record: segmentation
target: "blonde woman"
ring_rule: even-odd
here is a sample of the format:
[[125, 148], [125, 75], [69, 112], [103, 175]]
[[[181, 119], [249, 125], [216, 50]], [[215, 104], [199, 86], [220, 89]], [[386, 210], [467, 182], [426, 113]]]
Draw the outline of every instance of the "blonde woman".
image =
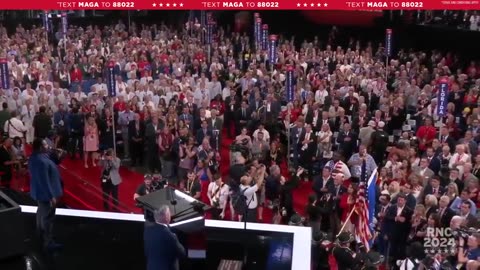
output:
[[459, 196], [459, 192], [458, 187], [456, 183], [452, 182], [453, 183], [448, 184], [446, 192], [444, 195], [448, 196], [450, 200], [450, 202], [452, 202]]
[[88, 159], [90, 155], [92, 162], [92, 164], [95, 168], [98, 157], [97, 153], [96, 153], [99, 149], [99, 131], [94, 117], [90, 116], [87, 120], [85, 124], [84, 131], [84, 164], [85, 168], [88, 168]]
[[322, 154], [326, 154], [331, 152], [332, 144], [332, 138], [333, 134], [328, 123], [322, 125], [321, 130], [316, 133], [316, 135], [318, 139], [318, 144], [319, 150]]

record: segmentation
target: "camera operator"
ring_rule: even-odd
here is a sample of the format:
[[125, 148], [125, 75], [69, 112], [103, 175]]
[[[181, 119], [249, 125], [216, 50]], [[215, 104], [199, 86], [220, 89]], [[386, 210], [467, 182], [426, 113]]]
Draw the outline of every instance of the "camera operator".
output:
[[254, 177], [247, 173], [241, 177], [240, 182], [239, 193], [234, 200], [234, 204], [239, 215], [239, 217], [242, 221], [253, 222], [257, 222], [257, 208], [258, 204], [257, 191], [262, 187], [264, 179], [264, 174], [266, 170], [265, 166], [263, 166], [257, 171], [255, 177], [257, 182], [253, 183]]
[[465, 267], [469, 260], [479, 260], [480, 258], [480, 250], [479, 246], [480, 240], [480, 233], [474, 233], [465, 238], [464, 237], [460, 237], [458, 243], [458, 255], [457, 259], [458, 261], [457, 270], [459, 265], [464, 265]]
[[197, 200], [201, 200], [201, 184], [195, 172], [189, 172], [187, 175], [187, 180], [184, 187], [183, 186], [182, 191]]
[[108, 149], [101, 158], [99, 164], [101, 167], [101, 183], [104, 208], [107, 212], [110, 209], [109, 204], [109, 200], [112, 199], [112, 203], [114, 206], [113, 210], [117, 210], [118, 204], [118, 186], [122, 181], [121, 177], [119, 173], [119, 169], [121, 164], [121, 160], [117, 157], [112, 149]]
[[[144, 176], [144, 182], [139, 186], [134, 194], [134, 199], [136, 202], [138, 198], [154, 192], [160, 189], [160, 185], [153, 179], [152, 175], [148, 174]], [[146, 210], [144, 210], [145, 220], [149, 222], [154, 222], [153, 212]], [[138, 204], [137, 205], [137, 206], [142, 208], [142, 206]]]
[[363, 260], [362, 254], [358, 254], [351, 250], [350, 247], [351, 243], [354, 241], [354, 237], [351, 233], [347, 232], [343, 232], [339, 234], [337, 240], [337, 244], [333, 248], [332, 252], [335, 259], [337, 263], [337, 270], [347, 270], [358, 269], [361, 267]]

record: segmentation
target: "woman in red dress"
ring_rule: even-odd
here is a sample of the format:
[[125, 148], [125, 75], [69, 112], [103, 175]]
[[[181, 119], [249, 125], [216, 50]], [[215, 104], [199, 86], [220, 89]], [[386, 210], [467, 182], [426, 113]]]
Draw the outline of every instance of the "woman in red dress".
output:
[[419, 128], [416, 134], [417, 138], [419, 142], [419, 149], [424, 152], [427, 148], [427, 147], [431, 146], [432, 141], [435, 139], [436, 134], [436, 130], [434, 126], [433, 127], [433, 122], [431, 118], [426, 118], [425, 121], [424, 125]]
[[354, 209], [357, 197], [357, 193], [358, 189], [358, 185], [353, 183], [348, 186], [347, 191], [347, 192], [341, 195], [339, 205], [342, 210], [341, 221], [342, 225], [346, 223], [345, 227], [345, 231], [352, 232], [350, 233], [354, 234], [355, 223], [356, 217], [357, 216], [355, 212], [351, 215], [349, 219], [348, 218], [353, 209]]
[[449, 135], [453, 137], [454, 139], [458, 140], [460, 137], [460, 132], [457, 125], [455, 117], [453, 114], [448, 114], [445, 122], [445, 126], [447, 127], [449, 131]]

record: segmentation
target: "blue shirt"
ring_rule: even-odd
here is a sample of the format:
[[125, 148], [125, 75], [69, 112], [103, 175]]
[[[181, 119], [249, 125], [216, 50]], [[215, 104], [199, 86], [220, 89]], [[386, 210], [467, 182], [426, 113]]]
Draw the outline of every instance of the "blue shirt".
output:
[[[456, 198], [455, 198], [450, 207], [450, 209], [454, 210], [458, 215], [460, 212], [460, 207], [463, 200], [459, 197], [458, 197]], [[467, 201], [471, 204], [470, 212], [472, 215], [476, 215], [477, 209], [475, 204], [472, 200], [468, 199]]]
[[30, 194], [33, 199], [37, 201], [47, 202], [55, 198], [61, 197], [63, 194], [60, 178], [60, 174], [57, 165], [49, 158], [48, 154], [44, 153], [33, 153], [29, 159], [28, 164], [28, 168], [31, 175], [31, 190]]
[[474, 248], [476, 249], [469, 250], [467, 254], [467, 258], [470, 260], [478, 260], [480, 257], [480, 248]]

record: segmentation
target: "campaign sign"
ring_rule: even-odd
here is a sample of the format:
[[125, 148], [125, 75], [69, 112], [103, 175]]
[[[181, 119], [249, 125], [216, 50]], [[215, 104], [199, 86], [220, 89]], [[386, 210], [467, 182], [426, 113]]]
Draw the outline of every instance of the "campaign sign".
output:
[[262, 50], [268, 50], [268, 41], [269, 29], [268, 24], [263, 24], [262, 29]]
[[257, 17], [255, 26], [257, 30], [255, 31], [256, 33], [255, 39], [256, 49], [259, 50], [262, 48], [262, 33], [263, 35], [262, 26], [262, 19]]
[[109, 96], [114, 97], [112, 96], [116, 96], [116, 89], [115, 70], [115, 63], [112, 61], [111, 60], [108, 64], [107, 71], [107, 84]]
[[62, 11], [61, 18], [62, 32], [64, 37], [66, 37], [67, 33], [68, 25], [67, 17], [67, 13], [63, 12]]
[[207, 24], [206, 31], [206, 40], [207, 44], [211, 44], [213, 41], [213, 31], [214, 23], [211, 21], [210, 20]]
[[43, 26], [45, 30], [45, 31], [50, 32], [50, 27], [49, 23], [48, 12], [46, 11], [44, 11], [42, 20], [43, 22]]
[[270, 35], [269, 38], [269, 44], [268, 49], [269, 53], [269, 57], [268, 57], [270, 64], [276, 64], [277, 62], [277, 39], [278, 39], [277, 35]]
[[386, 40], [385, 44], [386, 50], [386, 54], [389, 58], [391, 56], [392, 52], [392, 29], [386, 29]]
[[446, 115], [447, 108], [448, 102], [448, 93], [449, 89], [448, 80], [444, 78], [440, 80], [439, 88], [439, 92], [437, 110], [437, 115], [442, 117]]
[[2, 89], [9, 89], [9, 82], [10, 84], [9, 76], [8, 63], [6, 58], [1, 58], [0, 61], [0, 75], [1, 85]]
[[285, 91], [286, 89], [286, 98], [287, 102], [292, 102], [294, 99], [294, 92], [295, 88], [294, 81], [294, 68], [292, 65], [288, 65], [287, 67], [286, 78]]

